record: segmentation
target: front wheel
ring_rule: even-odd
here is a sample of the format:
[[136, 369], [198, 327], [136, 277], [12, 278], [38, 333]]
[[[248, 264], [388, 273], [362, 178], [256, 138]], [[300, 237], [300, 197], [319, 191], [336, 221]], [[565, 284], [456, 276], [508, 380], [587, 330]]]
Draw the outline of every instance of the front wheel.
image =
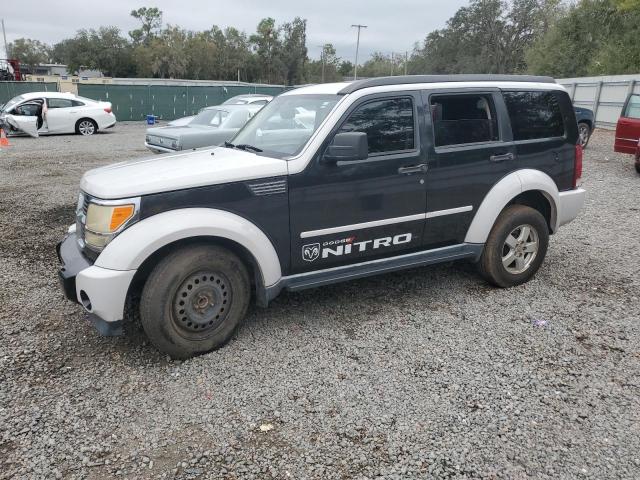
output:
[[480, 272], [487, 281], [496, 286], [504, 288], [515, 286], [526, 282], [532, 278], [538, 270], [546, 254], [549, 238], [549, 232], [547, 224], [543, 216], [536, 210], [530, 207], [521, 205], [513, 205], [506, 208], [497, 219], [489, 235], [478, 265]]
[[146, 282], [141, 296], [140, 307], [141, 322], [147, 336], [158, 349], [176, 359], [184, 359], [211, 351], [224, 345], [231, 337], [234, 331], [246, 314], [250, 298], [250, 284], [248, 272], [241, 260], [228, 250], [216, 246], [199, 245], [182, 248], [168, 255], [154, 268]]

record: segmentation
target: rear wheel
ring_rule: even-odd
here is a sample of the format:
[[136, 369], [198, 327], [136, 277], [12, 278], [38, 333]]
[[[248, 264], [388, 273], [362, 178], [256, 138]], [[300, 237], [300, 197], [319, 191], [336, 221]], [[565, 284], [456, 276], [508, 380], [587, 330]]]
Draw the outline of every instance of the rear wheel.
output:
[[96, 122], [91, 119], [85, 118], [79, 120], [76, 125], [76, 133], [80, 134], [84, 136], [92, 135], [96, 133], [98, 129]]
[[579, 144], [584, 148], [586, 147], [589, 141], [591, 133], [591, 129], [589, 125], [585, 122], [579, 122], [578, 125], [579, 140]]
[[246, 314], [250, 297], [250, 284], [247, 270], [239, 258], [222, 247], [200, 245], [186, 247], [167, 256], [152, 271], [143, 290], [140, 305], [141, 322], [147, 336], [158, 349], [174, 358], [183, 359], [208, 352], [224, 345], [231, 337], [234, 331]]
[[513, 205], [506, 208], [497, 219], [486, 242], [478, 267], [484, 278], [495, 286], [506, 288], [522, 284], [532, 278], [538, 270], [546, 254], [549, 236], [548, 227], [544, 217], [536, 210], [530, 207], [521, 205]]

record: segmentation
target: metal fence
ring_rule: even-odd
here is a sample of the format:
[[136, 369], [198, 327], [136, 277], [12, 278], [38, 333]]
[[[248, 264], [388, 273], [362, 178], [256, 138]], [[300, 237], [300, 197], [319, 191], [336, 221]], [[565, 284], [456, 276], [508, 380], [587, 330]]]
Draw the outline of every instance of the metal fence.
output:
[[78, 95], [86, 97], [111, 102], [114, 113], [119, 121], [132, 120], [142, 120], [149, 114], [154, 115], [161, 119], [168, 120], [196, 114], [203, 107], [220, 104], [230, 97], [241, 94], [253, 93], [275, 95], [280, 93], [286, 89], [280, 86], [228, 85], [193, 86], [189, 85], [145, 85], [133, 84], [129, 85], [107, 84], [100, 85], [90, 84], [78, 84]]
[[627, 96], [631, 93], [640, 93], [640, 74], [636, 75], [627, 75], [560, 79], [556, 80], [567, 89], [575, 105], [581, 107], [588, 108], [594, 111], [597, 127], [608, 129], [614, 129]]
[[0, 84], [0, 104], [4, 104], [13, 97], [29, 92], [38, 91], [58, 91], [58, 84], [55, 82], [25, 82], [3, 81]]

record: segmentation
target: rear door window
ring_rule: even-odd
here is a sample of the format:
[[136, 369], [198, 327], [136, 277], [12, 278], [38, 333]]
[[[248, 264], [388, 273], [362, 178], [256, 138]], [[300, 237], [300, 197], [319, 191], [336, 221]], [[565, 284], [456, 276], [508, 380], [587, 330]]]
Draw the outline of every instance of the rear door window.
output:
[[434, 134], [435, 146], [438, 147], [499, 141], [499, 133], [495, 107], [491, 94], [452, 94], [450, 95], [433, 95], [430, 99], [430, 105]]
[[640, 119], [640, 95], [635, 94], [630, 96], [627, 106], [625, 110], [624, 117], [638, 119]]
[[552, 91], [507, 91], [503, 93], [510, 119], [514, 141], [562, 137], [565, 133], [563, 118], [556, 93]]
[[73, 106], [72, 101], [68, 99], [56, 98], [48, 98], [47, 101], [48, 107], [49, 109], [62, 108], [68, 108]]

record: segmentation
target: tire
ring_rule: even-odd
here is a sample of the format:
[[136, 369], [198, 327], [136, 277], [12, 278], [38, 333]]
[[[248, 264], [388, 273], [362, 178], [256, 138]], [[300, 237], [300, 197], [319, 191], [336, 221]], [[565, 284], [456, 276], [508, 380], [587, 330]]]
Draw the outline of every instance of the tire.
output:
[[579, 140], [579, 144], [584, 148], [586, 148], [589, 142], [591, 133], [591, 128], [589, 124], [585, 122], [579, 122], [578, 125]]
[[636, 162], [635, 164], [634, 162], [635, 169], [638, 174], [640, 174], [640, 162]]
[[[538, 270], [546, 255], [549, 238], [549, 232], [546, 220], [538, 211], [530, 207], [521, 205], [510, 205], [501, 213], [493, 226], [486, 243], [478, 265], [479, 271], [487, 281], [497, 287], [506, 288], [522, 284], [530, 280]], [[538, 244], [535, 252], [526, 252], [526, 245], [534, 243]], [[529, 234], [522, 227], [529, 227]]]
[[98, 127], [97, 123], [93, 120], [89, 118], [82, 118], [76, 122], [75, 130], [77, 134], [81, 135], [86, 136], [94, 135], [98, 131]]
[[144, 286], [140, 302], [140, 315], [143, 328], [150, 341], [161, 351], [176, 359], [184, 359], [209, 352], [226, 344], [246, 314], [251, 294], [248, 271], [240, 259], [228, 250], [216, 246], [196, 245], [182, 248], [168, 255], [153, 269]]

